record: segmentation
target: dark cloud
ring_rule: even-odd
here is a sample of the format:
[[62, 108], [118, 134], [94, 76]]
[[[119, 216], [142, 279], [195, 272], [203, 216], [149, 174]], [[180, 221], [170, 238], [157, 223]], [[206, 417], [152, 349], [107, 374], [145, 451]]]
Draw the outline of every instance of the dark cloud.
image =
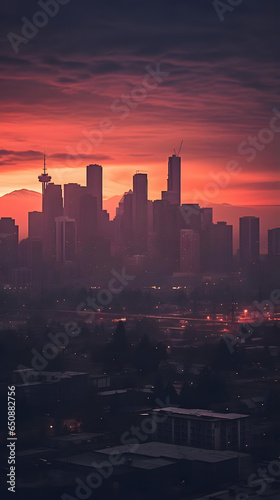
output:
[[[10, 165], [14, 163], [19, 161], [24, 162], [29, 162], [36, 161], [36, 168], [38, 168], [38, 161], [42, 162], [43, 158], [43, 152], [39, 151], [34, 151], [30, 150], [24, 151], [20, 151], [6, 150], [2, 149], [0, 152], [0, 165]], [[61, 161], [65, 161], [67, 156], [66, 152], [63, 153], [56, 153], [48, 155], [47, 154], [47, 158], [54, 160]], [[114, 159], [110, 155], [95, 154], [94, 157], [94, 161], [106, 161]], [[80, 154], [79, 157], [82, 161], [92, 161], [92, 155]], [[29, 166], [32, 168], [32, 165]]]

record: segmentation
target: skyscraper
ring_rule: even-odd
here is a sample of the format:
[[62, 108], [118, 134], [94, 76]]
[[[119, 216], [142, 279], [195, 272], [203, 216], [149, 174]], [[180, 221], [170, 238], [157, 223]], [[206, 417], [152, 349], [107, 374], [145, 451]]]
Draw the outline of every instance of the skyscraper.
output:
[[259, 218], [250, 216], [240, 218], [240, 264], [243, 266], [255, 262], [259, 261]]
[[43, 234], [43, 213], [38, 211], [28, 212], [28, 237], [31, 238], [42, 238]]
[[89, 194], [82, 194], [80, 201], [80, 208], [79, 231], [78, 249], [80, 264], [80, 269], [83, 277], [91, 278], [98, 264], [98, 254], [97, 249], [99, 238], [98, 239], [97, 220], [97, 198]]
[[60, 185], [56, 185], [52, 183], [49, 183], [45, 190], [43, 201], [43, 260], [46, 262], [54, 262], [56, 253], [56, 231], [55, 218], [63, 215], [63, 210], [62, 189]]
[[207, 243], [206, 251], [209, 256], [208, 265], [208, 271], [224, 273], [232, 271], [233, 253], [233, 227], [225, 222], [217, 222], [217, 224], [212, 224], [206, 232], [207, 236]]
[[184, 273], [196, 273], [200, 271], [200, 238], [199, 233], [191, 229], [182, 229], [180, 232], [180, 271]]
[[17, 265], [18, 257], [18, 227], [15, 223], [15, 219], [4, 217], [0, 219], [0, 280], [3, 284], [4, 281], [9, 282], [11, 277], [11, 269]]
[[123, 256], [131, 255], [133, 251], [133, 216], [132, 218], [133, 194], [131, 189], [129, 192], [125, 193], [121, 200], [117, 209], [117, 214], [115, 228], [115, 242], [118, 253], [125, 255]]
[[213, 222], [213, 208], [209, 207], [202, 207], [201, 209], [200, 207], [200, 211], [201, 229], [202, 231], [206, 230]]
[[169, 157], [168, 166], [167, 197], [168, 201], [173, 204], [180, 205], [181, 203], [181, 159], [182, 158], [173, 153], [172, 157]]
[[276, 228], [274, 229], [268, 230], [268, 255], [271, 256], [280, 256], [280, 228]]
[[100, 211], [102, 210], [102, 166], [96, 164], [92, 164], [87, 166], [87, 185], [89, 194], [97, 198], [97, 210]]
[[75, 260], [77, 251], [76, 228], [76, 221], [65, 216], [55, 217], [56, 229], [56, 264], [62, 264], [76, 261]]
[[133, 233], [134, 247], [134, 254], [143, 255], [147, 250], [148, 221], [147, 206], [147, 174], [141, 173], [136, 173], [133, 177], [133, 185], [132, 208]]
[[80, 211], [80, 199], [82, 195], [87, 193], [87, 188], [83, 187], [76, 183], [69, 183], [64, 185], [64, 214], [66, 217], [73, 218], [78, 222]]

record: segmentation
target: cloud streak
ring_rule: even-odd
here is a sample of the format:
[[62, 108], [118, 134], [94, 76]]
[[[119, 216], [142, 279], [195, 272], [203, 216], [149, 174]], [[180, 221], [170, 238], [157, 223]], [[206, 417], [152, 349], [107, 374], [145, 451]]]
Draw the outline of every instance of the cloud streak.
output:
[[[122, 0], [117, 4], [110, 0], [101, 6], [85, 0], [82, 6], [72, 1], [16, 56], [6, 38], [8, 31], [20, 32], [21, 16], [31, 18], [34, 11], [34, 1], [2, 1], [0, 28], [0, 35], [3, 42], [0, 57], [3, 71], [0, 86], [0, 101], [2, 112], [2, 148], [15, 153], [0, 156], [0, 174], [8, 187], [8, 175], [20, 171], [29, 172], [30, 187], [36, 189], [36, 179], [31, 172], [40, 165], [42, 149], [47, 149], [50, 161], [49, 168], [68, 169], [65, 158], [68, 146], [73, 147], [82, 139], [82, 129], [97, 129], [99, 121], [112, 115], [111, 103], [122, 95], [126, 95], [143, 80], [146, 66], [158, 63], [170, 75], [122, 122], [117, 115], [113, 116], [116, 127], [89, 156], [82, 157], [83, 162], [102, 162], [105, 168], [108, 194], [127, 190], [131, 185], [131, 174], [139, 167], [149, 171], [151, 197], [158, 197], [166, 182], [166, 160], [183, 137], [183, 183], [186, 195], [195, 187], [201, 188], [210, 171], [223, 169], [229, 159], [238, 157], [237, 148], [239, 143], [266, 126], [273, 107], [279, 105], [279, 2], [245, 2], [231, 14], [226, 23], [220, 23], [210, 1], [199, 0], [188, 2], [176, 1], [130, 2]], [[256, 191], [267, 197], [270, 190], [261, 181], [264, 169], [268, 177], [276, 176], [278, 171], [279, 144], [274, 143], [250, 165], [245, 164], [239, 183], [222, 193], [220, 201], [237, 202], [240, 186], [249, 188], [248, 182], [256, 182]], [[119, 171], [120, 186], [115, 186], [113, 171]], [[81, 178], [77, 168], [77, 182]]]

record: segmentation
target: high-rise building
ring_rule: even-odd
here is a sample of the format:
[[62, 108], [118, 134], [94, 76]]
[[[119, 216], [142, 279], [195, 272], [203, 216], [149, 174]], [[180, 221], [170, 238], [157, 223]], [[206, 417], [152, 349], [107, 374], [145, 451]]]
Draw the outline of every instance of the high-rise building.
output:
[[79, 241], [79, 245], [78, 249], [79, 255], [81, 272], [83, 276], [91, 276], [97, 264], [97, 244], [98, 240], [97, 227], [97, 198], [89, 194], [84, 194], [80, 200]]
[[87, 186], [89, 194], [97, 198], [97, 207], [98, 211], [102, 211], [102, 166], [96, 164], [92, 164], [87, 166]]
[[251, 263], [259, 261], [259, 250], [260, 246], [259, 239], [259, 218], [251, 216], [248, 216], [240, 218], [240, 262], [241, 266], [245, 266]]
[[133, 186], [132, 207], [133, 229], [134, 250], [134, 254], [142, 255], [146, 253], [147, 249], [148, 224], [147, 201], [147, 174], [141, 173], [136, 173], [133, 177]]
[[232, 271], [233, 253], [233, 227], [225, 222], [217, 222], [217, 224], [212, 224], [206, 231], [207, 239], [208, 240], [204, 242], [207, 246], [205, 250], [209, 257], [208, 262], [207, 271], [226, 273]]
[[62, 190], [60, 185], [56, 185], [52, 183], [49, 183], [45, 190], [43, 201], [43, 260], [46, 262], [54, 262], [56, 253], [56, 229], [55, 218], [63, 215], [63, 211]]
[[43, 213], [38, 211], [28, 212], [28, 237], [31, 238], [42, 238], [43, 236]]
[[169, 157], [168, 166], [168, 174], [167, 189], [168, 195], [166, 200], [173, 204], [180, 205], [181, 203], [181, 159], [182, 158], [173, 153], [172, 157]]
[[169, 274], [180, 271], [180, 231], [183, 229], [194, 229], [189, 226], [189, 218], [185, 219], [185, 213], [182, 207], [170, 204], [167, 200], [155, 200], [153, 203], [153, 251], [156, 261], [156, 268], [160, 273]]
[[10, 282], [11, 274], [12, 269], [17, 265], [18, 259], [18, 227], [15, 223], [14, 219], [6, 217], [0, 218], [0, 278], [1, 282]]
[[280, 256], [280, 228], [276, 228], [274, 229], [268, 230], [268, 255], [271, 256]]
[[180, 232], [180, 271], [183, 273], [196, 273], [200, 271], [200, 237], [199, 233], [191, 229], [182, 229]]
[[209, 207], [204, 207], [200, 208], [200, 214], [201, 226], [201, 230], [203, 231], [210, 227], [213, 222], [213, 208]]
[[178, 205], [178, 193], [175, 191], [162, 191], [162, 200], [167, 202], [172, 205]]
[[119, 206], [116, 211], [116, 216], [113, 224], [114, 230], [114, 254], [126, 256], [132, 255], [133, 251], [133, 219], [132, 214], [133, 198], [133, 194], [131, 189], [129, 192], [125, 193], [119, 203]]
[[71, 262], [75, 262], [77, 250], [76, 229], [76, 221], [65, 216], [55, 217], [56, 229], [56, 264], [62, 264]]
[[64, 214], [66, 217], [73, 218], [78, 222], [80, 214], [80, 200], [81, 196], [87, 193], [87, 188], [76, 183], [69, 183], [64, 185]]
[[180, 206], [180, 211], [182, 223], [182, 229], [192, 229], [200, 233], [202, 220], [201, 209], [199, 205], [200, 204], [183, 204], [181, 208]]

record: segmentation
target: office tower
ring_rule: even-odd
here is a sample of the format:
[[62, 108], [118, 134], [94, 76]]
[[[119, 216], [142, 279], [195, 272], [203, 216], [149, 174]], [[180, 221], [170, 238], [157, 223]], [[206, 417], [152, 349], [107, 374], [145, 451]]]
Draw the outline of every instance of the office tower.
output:
[[115, 219], [116, 222], [115, 227], [115, 242], [117, 253], [121, 254], [124, 256], [128, 256], [132, 255], [133, 251], [133, 219], [132, 215], [133, 199], [133, 193], [130, 189], [129, 192], [125, 193], [121, 200], [117, 209], [117, 215]]
[[97, 243], [98, 239], [97, 230], [97, 198], [89, 194], [85, 194], [80, 198], [79, 239], [79, 246], [78, 248], [80, 264], [82, 275], [91, 275], [97, 263], [96, 261], [97, 257]]
[[217, 224], [212, 224], [206, 231], [206, 238], [203, 242], [206, 246], [205, 250], [206, 258], [208, 256], [206, 268], [207, 271], [223, 273], [229, 272], [232, 270], [233, 254], [233, 227], [225, 222], [217, 222]]
[[268, 255], [271, 256], [280, 256], [280, 228], [276, 228], [274, 229], [268, 230]]
[[64, 216], [75, 219], [77, 223], [80, 216], [80, 202], [81, 196], [88, 192], [87, 188], [76, 183], [69, 183], [64, 185]]
[[180, 271], [184, 273], [196, 273], [200, 271], [200, 237], [199, 233], [191, 229], [182, 229], [180, 232]]
[[162, 199], [166, 199], [169, 203], [181, 206], [181, 159], [182, 158], [173, 153], [172, 157], [169, 157], [168, 166], [168, 171], [167, 192], [162, 192]]
[[213, 222], [213, 208], [207, 207], [208, 208], [202, 207], [204, 208], [200, 208], [200, 222], [201, 230], [203, 231], [210, 227]]
[[182, 229], [192, 229], [198, 232], [200, 232], [201, 228], [201, 219], [202, 221], [201, 210], [199, 204], [183, 204], [181, 208], [180, 206], [180, 211], [182, 223]]
[[16, 266], [18, 261], [18, 227], [15, 223], [14, 219], [5, 217], [0, 219], [0, 278], [1, 282], [10, 282], [11, 276], [11, 272], [12, 268]]
[[259, 218], [250, 216], [240, 218], [240, 262], [241, 266], [245, 266], [259, 260]]
[[28, 237], [31, 238], [42, 238], [43, 236], [43, 213], [41, 212], [35, 211], [33, 212], [29, 212], [28, 215]]
[[168, 200], [155, 200], [153, 203], [153, 251], [154, 261], [155, 267], [157, 271], [166, 271], [170, 270], [170, 240], [169, 233], [167, 225], [167, 212], [169, 205]]
[[148, 232], [149, 234], [153, 232], [153, 202], [150, 200], [148, 200], [147, 203], [147, 210]]
[[162, 200], [167, 202], [172, 205], [178, 205], [178, 193], [174, 191], [162, 191]]
[[146, 253], [147, 249], [148, 218], [147, 217], [147, 174], [141, 173], [136, 173], [133, 177], [133, 188], [132, 207], [133, 227], [134, 249], [134, 254], [142, 255]]
[[170, 204], [167, 200], [155, 200], [153, 204], [153, 247], [154, 263], [158, 272], [169, 274], [180, 270], [180, 230], [186, 228], [185, 222], [181, 212], [182, 207]]
[[90, 250], [91, 245], [94, 245], [97, 239], [97, 198], [89, 194], [84, 194], [80, 200], [80, 217], [79, 221], [80, 229], [80, 234], [81, 246]]
[[40, 282], [43, 278], [43, 265], [42, 267], [43, 257], [42, 253], [43, 251], [43, 237], [44, 229], [43, 231], [44, 224], [43, 213], [34, 211], [35, 212], [29, 212], [28, 217], [28, 238], [20, 243], [23, 243], [20, 247], [21, 265], [31, 270], [32, 282], [36, 283]]
[[77, 250], [76, 231], [76, 221], [65, 216], [55, 217], [56, 231], [56, 264], [62, 264], [71, 262], [75, 262]]
[[63, 215], [63, 211], [62, 190], [60, 185], [56, 185], [50, 182], [46, 187], [43, 200], [43, 222], [44, 226], [43, 231], [43, 260], [46, 262], [54, 262], [56, 253], [56, 229], [55, 218]]
[[89, 194], [97, 198], [97, 210], [100, 211], [102, 210], [102, 166], [96, 164], [92, 164], [87, 166], [87, 186]]

